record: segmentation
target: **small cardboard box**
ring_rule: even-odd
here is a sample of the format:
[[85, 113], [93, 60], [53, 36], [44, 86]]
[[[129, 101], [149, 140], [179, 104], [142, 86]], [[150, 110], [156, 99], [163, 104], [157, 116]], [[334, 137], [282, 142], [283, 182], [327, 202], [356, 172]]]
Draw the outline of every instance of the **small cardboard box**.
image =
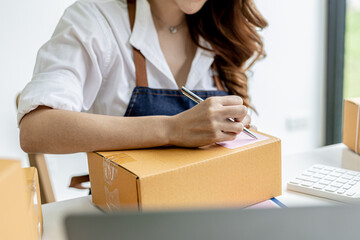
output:
[[351, 149], [357, 153], [360, 154], [360, 97], [356, 98], [348, 99], [344, 100], [343, 125], [343, 143], [349, 147]]
[[161, 209], [172, 209], [246, 206], [272, 198], [281, 194], [281, 144], [279, 139], [266, 135], [267, 139], [259, 142], [233, 149], [229, 149], [222, 146], [216, 145], [200, 148], [158, 148], [134, 150], [88, 153], [88, 161], [93, 203], [105, 210], [110, 210], [134, 208], [143, 211]]
[[31, 215], [29, 213], [29, 199], [24, 176], [24, 172], [19, 161], [11, 160], [0, 160], [0, 191], [1, 195], [0, 200], [0, 239], [26, 239], [35, 240], [39, 239], [38, 232], [34, 228]]
[[28, 204], [28, 213], [31, 217], [32, 221], [31, 222], [33, 226], [31, 227], [37, 231], [39, 236], [41, 236], [43, 231], [43, 226], [42, 211], [40, 193], [38, 174], [37, 169], [34, 167], [30, 167], [28, 168], [24, 168], [23, 170], [26, 182], [26, 189], [27, 197], [29, 201]]

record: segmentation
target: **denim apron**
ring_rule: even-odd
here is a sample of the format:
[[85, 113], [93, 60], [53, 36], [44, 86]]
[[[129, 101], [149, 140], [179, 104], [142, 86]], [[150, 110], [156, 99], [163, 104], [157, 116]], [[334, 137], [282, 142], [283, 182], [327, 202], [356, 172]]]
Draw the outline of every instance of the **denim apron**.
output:
[[[148, 88], [148, 84], [146, 70], [146, 62], [145, 58], [138, 49], [133, 48], [134, 60], [136, 74], [136, 86], [133, 91], [130, 101], [124, 116], [139, 116], [162, 115], [175, 115], [191, 108], [197, 104], [181, 93], [181, 90], [157, 89]], [[214, 81], [217, 87], [218, 91], [192, 91], [203, 99], [213, 96], [224, 96], [229, 94], [224, 91], [223, 87], [217, 74], [214, 74]], [[129, 16], [131, 31], [133, 28], [135, 19], [136, 5], [136, 0], [127, 0]]]

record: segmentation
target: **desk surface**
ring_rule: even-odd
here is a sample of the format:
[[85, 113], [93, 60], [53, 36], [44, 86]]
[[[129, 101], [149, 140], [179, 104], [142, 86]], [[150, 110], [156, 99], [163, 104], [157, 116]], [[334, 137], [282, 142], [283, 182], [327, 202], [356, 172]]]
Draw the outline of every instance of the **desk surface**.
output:
[[[342, 204], [337, 202], [325, 199], [286, 190], [286, 183], [293, 177], [297, 175], [307, 168], [314, 164], [321, 164], [350, 169], [360, 171], [360, 157], [347, 148], [345, 145], [341, 144], [328, 146], [302, 153], [284, 156], [282, 160], [282, 177], [283, 195], [276, 198], [289, 207], [312, 206]], [[44, 224], [43, 240], [62, 240], [66, 239], [65, 231], [63, 223], [65, 216], [76, 213], [97, 213], [101, 211], [91, 203], [91, 196], [89, 196], [42, 205]]]

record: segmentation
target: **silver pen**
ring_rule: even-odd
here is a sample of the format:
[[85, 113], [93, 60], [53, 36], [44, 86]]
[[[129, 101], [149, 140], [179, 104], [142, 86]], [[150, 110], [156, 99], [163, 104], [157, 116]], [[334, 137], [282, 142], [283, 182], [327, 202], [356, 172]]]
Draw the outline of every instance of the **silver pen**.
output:
[[[182, 86], [181, 90], [183, 94], [198, 104], [205, 100], [203, 100], [203, 99], [198, 96], [194, 93], [183, 86]], [[255, 139], [257, 139], [257, 137], [250, 131], [246, 128], [244, 127], [243, 129], [244, 133], [251, 137]], [[236, 121], [232, 118], [227, 118], [231, 121], [234, 122]]]

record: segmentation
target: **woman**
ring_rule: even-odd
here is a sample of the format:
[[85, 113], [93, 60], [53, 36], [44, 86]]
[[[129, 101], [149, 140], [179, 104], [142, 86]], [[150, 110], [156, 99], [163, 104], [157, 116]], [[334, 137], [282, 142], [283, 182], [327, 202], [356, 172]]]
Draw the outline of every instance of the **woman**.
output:
[[[107, 150], [141, 148], [168, 145], [195, 147], [234, 139], [250, 121], [246, 111], [249, 106], [249, 98], [247, 94], [247, 79], [245, 73], [249, 66], [263, 55], [263, 44], [255, 28], [264, 28], [267, 24], [255, 7], [252, 0], [147, 0], [80, 0], [66, 10], [57, 27], [53, 36], [39, 51], [32, 81], [26, 86], [21, 95], [18, 114], [21, 145], [25, 152], [61, 153], [86, 152], [98, 150]], [[183, 85], [194, 91], [207, 100], [192, 108], [193, 104], [178, 89]], [[235, 122], [228, 121], [229, 116], [235, 118]]]

